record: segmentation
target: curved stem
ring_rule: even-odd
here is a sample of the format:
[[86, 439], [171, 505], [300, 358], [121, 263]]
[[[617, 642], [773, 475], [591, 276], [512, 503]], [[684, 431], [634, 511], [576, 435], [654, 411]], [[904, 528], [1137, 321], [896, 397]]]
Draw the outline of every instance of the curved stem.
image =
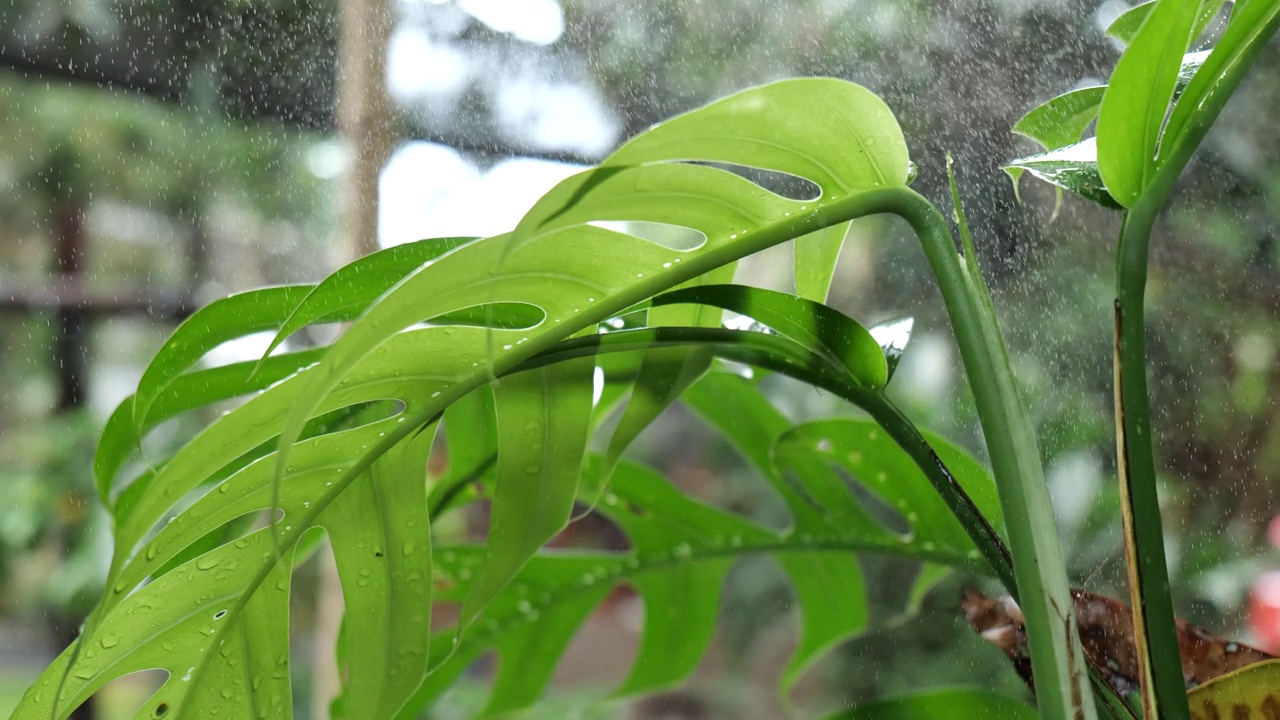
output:
[[1091, 690], [1076, 625], [1066, 572], [1033, 427], [1015, 386], [1003, 340], [993, 315], [977, 290], [981, 279], [968, 276], [943, 217], [926, 199], [905, 188], [899, 192], [891, 210], [908, 221], [919, 236], [943, 297], [974, 396], [1007, 524], [1021, 606], [1024, 614], [1042, 718], [1057, 720], [1086, 720], [1096, 717], [1094, 705], [1086, 700]]

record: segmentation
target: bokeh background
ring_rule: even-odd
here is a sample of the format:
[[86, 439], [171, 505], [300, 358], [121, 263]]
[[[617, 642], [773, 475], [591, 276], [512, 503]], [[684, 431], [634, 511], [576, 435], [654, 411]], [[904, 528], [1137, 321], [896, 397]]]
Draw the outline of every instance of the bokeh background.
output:
[[[0, 714], [8, 711], [37, 672], [69, 641], [98, 594], [110, 550], [108, 521], [94, 499], [90, 463], [96, 434], [112, 408], [130, 393], [151, 354], [180, 319], [216, 296], [265, 284], [313, 281], [355, 253], [424, 237], [502, 233], [547, 188], [655, 122], [753, 84], [792, 76], [833, 75], [862, 83], [882, 96], [898, 115], [920, 172], [916, 189], [945, 205], [945, 154], [955, 155], [960, 189], [1041, 442], [1074, 583], [1123, 596], [1110, 410], [1112, 262], [1118, 215], [1025, 181], [1020, 204], [999, 165], [1035, 148], [1008, 131], [1022, 113], [1062, 91], [1103, 81], [1121, 49], [1103, 31], [1128, 5], [1120, 0], [281, 0], [11, 0], [0, 4], [0, 697]], [[1267, 574], [1280, 568], [1267, 528], [1280, 510], [1280, 362], [1280, 141], [1280, 46], [1272, 42], [1219, 121], [1156, 229], [1150, 291], [1150, 373], [1172, 574], [1179, 613], [1218, 632], [1267, 645], [1280, 645], [1280, 591]], [[590, 705], [627, 668], [644, 610], [624, 595], [605, 605], [575, 641], [546, 706], [529, 717], [782, 718], [774, 684], [796, 635], [792, 598], [782, 573], [763, 559], [745, 562], [730, 576], [716, 646], [688, 687], [629, 704]], [[905, 598], [903, 579], [916, 569], [904, 560], [866, 558], [874, 628], [833, 653], [800, 684], [793, 700], [808, 711], [836, 708], [929, 685], [964, 683], [1025, 694], [999, 654], [968, 631], [956, 607], [961, 586], [994, 589], [981, 578], [950, 575], [924, 598]], [[865, 324], [912, 314], [918, 330], [892, 388], [913, 417], [980, 453], [979, 432], [945, 317], [920, 251], [902, 226], [873, 219], [858, 224], [843, 253], [831, 301]], [[690, 492], [751, 515], [776, 511], [762, 485], [723, 442], [675, 407], [634, 450]], [[312, 563], [295, 580], [295, 706], [299, 717], [323, 717], [324, 676], [312, 659], [324, 654], [324, 571]], [[378, 173], [377, 233], [352, 246], [340, 233], [342, 200], [362, 162]], [[79, 718], [129, 718], [154, 679], [136, 676], [113, 684]], [[783, 383], [771, 387], [779, 404], [796, 419], [851, 412], [820, 393]], [[345, 83], [379, 113], [363, 127], [381, 135], [373, 144], [343, 125], [338, 91]], [[483, 705], [484, 666], [428, 716], [456, 719]], [[743, 281], [786, 288], [786, 248], [744, 264]], [[341, 24], [364, 14], [388, 29], [341, 53]], [[249, 358], [265, 349], [266, 336], [223, 346], [204, 362]], [[210, 418], [196, 416], [165, 426], [157, 443], [177, 444]], [[609, 542], [608, 529], [587, 523], [567, 542]]]

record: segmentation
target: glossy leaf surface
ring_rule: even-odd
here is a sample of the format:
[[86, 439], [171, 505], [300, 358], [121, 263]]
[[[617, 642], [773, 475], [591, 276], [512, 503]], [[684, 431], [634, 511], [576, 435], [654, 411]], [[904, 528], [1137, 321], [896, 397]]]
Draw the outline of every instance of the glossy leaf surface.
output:
[[1060, 188], [1067, 190], [1106, 207], [1118, 209], [1122, 206], [1110, 194], [1099, 171], [1096, 140], [1091, 138], [1078, 143], [1045, 153], [1017, 159], [1005, 166], [1005, 170], [1017, 184], [1023, 172], [1029, 172], [1036, 177]]
[[[715, 629], [722, 580], [739, 558], [752, 554], [772, 554], [792, 579], [802, 613], [802, 636], [782, 681], [785, 689], [828, 650], [866, 626], [861, 570], [853, 553], [860, 550], [925, 556], [945, 565], [977, 569], [982, 563], [946, 507], [924, 504], [900, 527], [888, 528], [863, 509], [830, 464], [833, 453], [861, 454], [860, 474], [884, 502], [896, 507], [932, 490], [917, 468], [871, 422], [851, 419], [800, 427], [780, 437], [790, 425], [745, 379], [714, 371], [692, 386], [684, 400], [732, 435], [791, 510], [792, 525], [781, 532], [688, 498], [651, 471], [624, 461], [597, 509], [624, 530], [633, 548], [624, 554], [593, 551], [549, 552], [537, 555], [478, 617], [474, 631], [464, 635], [455, 654], [449, 655], [445, 641], [436, 642], [438, 667], [410, 708], [424, 707], [445, 690], [468, 665], [491, 648], [499, 653], [498, 670], [486, 716], [521, 708], [536, 700], [549, 681], [571, 633], [619, 585], [632, 588], [646, 608], [645, 625], [631, 675], [613, 692], [622, 695], [651, 690], [683, 680], [701, 657]], [[442, 548], [440, 599], [454, 597], [481, 565], [482, 549], [473, 547]], [[944, 441], [933, 438], [948, 461], [987, 507], [994, 507], [994, 486], [980, 465]], [[778, 465], [754, 443], [777, 446]], [[602, 457], [588, 462], [589, 473], [603, 471]], [[830, 449], [822, 440], [836, 438]]]
[[1162, 127], [1173, 95], [1182, 61], [1195, 23], [1196, 0], [1160, 0], [1143, 22], [1140, 30], [1118, 62], [1099, 110], [1097, 138], [1099, 171], [1111, 196], [1124, 207], [1132, 207], [1154, 179], [1157, 165], [1156, 156]]
[[[284, 611], [293, 547], [319, 527], [347, 546], [337, 560], [348, 607], [395, 606], [349, 639], [347, 662], [379, 676], [369, 689], [348, 688], [346, 707], [389, 718], [424, 673], [427, 659], [405, 643], [424, 651], [432, 575], [424, 453], [440, 415], [533, 356], [664, 290], [678, 286], [754, 252], [850, 218], [831, 219], [828, 206], [906, 183], [908, 168], [905, 143], [888, 107], [866, 89], [835, 79], [805, 79], [758, 87], [667, 122], [630, 141], [599, 169], [570, 178], [546, 196], [513, 233], [477, 241], [430, 241], [360, 260], [319, 285], [267, 290], [226, 301], [193, 317], [162, 350], [100, 449], [98, 481], [104, 498], [115, 500], [116, 547], [105, 594], [77, 646], [48, 670], [18, 710], [18, 717], [61, 718], [98, 686], [135, 668], [164, 667], [171, 675], [144, 712], [163, 706], [166, 717], [239, 716], [265, 708], [282, 718], [271, 703], [287, 697], [287, 636], [278, 622], [268, 634], [246, 624]], [[466, 606], [480, 628], [490, 597], [498, 605], [532, 549], [564, 521], [565, 500], [578, 492], [574, 458], [591, 429], [542, 375], [543, 383], [505, 377], [496, 394], [495, 496], [511, 511], [530, 498], [549, 500], [520, 531], [491, 534], [485, 581]], [[349, 330], [327, 349], [271, 356], [261, 363], [195, 370], [200, 358], [223, 341], [266, 330], [282, 338], [306, 324], [358, 317]], [[128, 461], [158, 419], [246, 393], [251, 399], [216, 421], [172, 457], [150, 458], [134, 480]], [[778, 196], [734, 173], [690, 161], [754, 167], [802, 177], [819, 187], [820, 197], [799, 201]], [[678, 248], [589, 224], [600, 221], [663, 223], [688, 228], [706, 239], [695, 248]], [[483, 443], [463, 441], [466, 420], [456, 420], [453, 440], [473, 462], [450, 481], [489, 471]], [[143, 628], [125, 620], [140, 607], [162, 608], [177, 614], [169, 625]], [[244, 675], [244, 695], [219, 699], [227, 666], [218, 657], [230, 658]], [[227, 542], [169, 570], [188, 548], [218, 531]], [[269, 527], [246, 534], [230, 524], [252, 517], [269, 517]], [[636, 687], [680, 676], [678, 663], [660, 676], [637, 675]], [[471, 427], [488, 423], [481, 402]], [[381, 485], [392, 474], [400, 476], [394, 489]], [[649, 592], [677, 592], [679, 583]]]

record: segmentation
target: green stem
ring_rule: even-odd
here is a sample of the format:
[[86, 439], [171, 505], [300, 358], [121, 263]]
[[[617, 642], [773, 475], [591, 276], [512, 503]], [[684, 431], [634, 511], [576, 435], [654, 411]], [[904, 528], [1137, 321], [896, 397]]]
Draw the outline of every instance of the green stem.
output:
[[1144, 694], [1144, 707], [1159, 707], [1159, 715], [1170, 720], [1185, 720], [1189, 718], [1166, 564], [1156, 482], [1145, 365], [1144, 298], [1150, 230], [1160, 204], [1145, 202], [1149, 195], [1125, 215], [1118, 251], [1119, 263], [1116, 309], [1115, 388], [1118, 466], [1121, 489], [1122, 513], [1139, 668]]
[[1077, 630], [1066, 572], [1032, 424], [1017, 393], [998, 325], [979, 295], [975, 280], [966, 273], [943, 216], [927, 200], [906, 188], [898, 192], [890, 210], [907, 220], [920, 238], [943, 297], [975, 399], [1007, 523], [1021, 605], [1025, 618], [1041, 716], [1047, 720], [1088, 720], [1096, 717], [1094, 706], [1085, 700], [1091, 692]]
[[1272, 13], [1206, 96], [1175, 148], [1168, 154], [1151, 184], [1124, 217], [1117, 253], [1115, 384], [1118, 460], [1135, 629], [1140, 671], [1144, 677], [1144, 703], [1154, 702], [1161, 720], [1186, 720], [1190, 717], [1178, 648], [1158, 502], [1146, 372], [1145, 339], [1145, 299], [1150, 235], [1156, 218], [1181, 173], [1262, 48], [1280, 25], [1280, 14]]

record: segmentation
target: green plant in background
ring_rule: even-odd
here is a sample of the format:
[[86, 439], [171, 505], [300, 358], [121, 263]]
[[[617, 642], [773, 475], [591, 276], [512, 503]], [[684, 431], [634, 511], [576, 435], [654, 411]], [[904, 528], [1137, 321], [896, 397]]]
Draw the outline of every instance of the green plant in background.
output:
[[[1222, 0], [1167, 2], [1140, 4], [1117, 19], [1108, 32], [1128, 45], [1107, 87], [1079, 89], [1048, 102], [1021, 122], [1018, 129], [1044, 145], [1049, 154], [1013, 163], [1015, 178], [1022, 168], [1103, 204], [1124, 209], [1117, 259], [1115, 385], [1118, 465], [1132, 600], [1143, 684], [1143, 707], [1147, 717], [1189, 718], [1171, 604], [1159, 510], [1147, 388], [1143, 314], [1149, 239], [1156, 217], [1165, 204], [1179, 175], [1259, 52], [1280, 26], [1280, 2], [1235, 2], [1229, 21], [1212, 51], [1186, 54], [1221, 10]], [[1076, 144], [1096, 116], [1096, 139]], [[1042, 162], [1052, 156], [1055, 169], [1045, 174]]]
[[[490, 238], [429, 240], [389, 249], [354, 262], [317, 285], [271, 288], [229, 297], [208, 306], [176, 331], [105, 428], [95, 463], [98, 492], [114, 518], [116, 547], [103, 597], [77, 640], [27, 693], [15, 718], [62, 718], [112, 678], [153, 667], [169, 676], [138, 717], [288, 717], [290, 710], [287, 615], [290, 571], [326, 535], [332, 544], [348, 612], [339, 651], [348, 675], [334, 715], [357, 718], [415, 717], [485, 651], [500, 654], [487, 715], [523, 708], [538, 699], [576, 628], [619, 582], [633, 585], [649, 608], [639, 654], [619, 696], [680, 682], [693, 669], [711, 639], [722, 580], [738, 557], [762, 553], [774, 555], [794, 584], [804, 617], [801, 642], [783, 678], [784, 689], [829, 648], [866, 627], [865, 592], [855, 551], [890, 553], [993, 574], [1020, 600], [1026, 617], [1040, 718], [1095, 718], [1094, 692], [1107, 714], [1132, 717], [1132, 710], [1086, 671], [1038, 451], [953, 185], [961, 254], [942, 213], [908, 186], [910, 162], [895, 118], [875, 94], [840, 80], [806, 78], [757, 87], [664, 123], [628, 142], [597, 168], [569, 178], [543, 197], [511, 233]], [[1101, 102], [1097, 144], [1014, 164], [1096, 197], [1104, 191], [1127, 210], [1120, 271], [1122, 439], [1139, 567], [1137, 588], [1151, 643], [1147, 717], [1188, 717], [1185, 695], [1166, 682], [1179, 663], [1160, 634], [1172, 628], [1156, 512], [1141, 347], [1141, 275], [1151, 220], [1181, 168], [1280, 17], [1280, 0], [1239, 2], [1220, 41], [1167, 112], [1200, 9], [1197, 2], [1161, 0], [1136, 32], [1108, 90], [1056, 99], [1019, 125], [1058, 152], [1079, 138]], [[900, 216], [919, 238], [944, 298], [982, 423], [993, 475], [946, 440], [919, 430], [884, 394], [910, 325], [866, 329], [823, 304], [848, 221], [883, 212]], [[738, 447], [787, 505], [792, 523], [781, 532], [696, 501], [654, 472], [621, 457], [639, 432], [675, 401], [685, 402]], [[742, 364], [793, 377], [847, 400], [870, 416], [792, 425], [736, 367]], [[197, 370], [204, 353], [226, 340], [270, 329], [282, 340], [310, 324], [355, 321], [328, 347], [280, 352], [255, 362]], [[185, 411], [253, 394], [171, 457], [142, 467], [133, 458], [148, 429]], [[731, 285], [737, 259], [796, 237], [796, 296]], [[570, 520], [576, 506], [611, 519], [631, 540], [628, 552], [539, 552]], [[1033, 711], [987, 693], [906, 699], [891, 712], [950, 718], [958, 708], [1013, 714]], [[485, 545], [447, 544], [432, 536], [431, 522], [481, 499], [492, 504]], [[803, 178], [818, 189], [805, 197], [782, 197], [747, 179], [758, 169]], [[891, 530], [848, 490], [844, 473], [904, 516], [908, 531]], [[432, 601], [457, 602], [457, 626], [431, 636]], [[724, 309], [755, 320], [746, 330], [721, 327]], [[661, 225], [693, 230], [698, 242], [678, 244]], [[446, 453], [446, 470], [425, 472], [432, 452]]]

